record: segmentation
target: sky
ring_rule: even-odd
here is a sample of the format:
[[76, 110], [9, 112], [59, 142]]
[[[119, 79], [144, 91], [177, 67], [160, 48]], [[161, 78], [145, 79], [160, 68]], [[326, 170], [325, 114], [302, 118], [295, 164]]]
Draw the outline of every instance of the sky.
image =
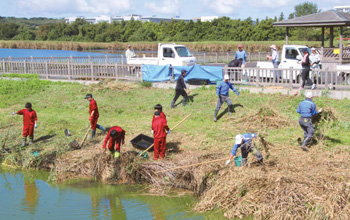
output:
[[[180, 18], [197, 18], [203, 16], [226, 16], [235, 19], [245, 19], [250, 17], [254, 20], [257, 19], [279, 17], [282, 11], [286, 19], [290, 13], [294, 12], [294, 6], [298, 4], [306, 2], [298, 0], [0, 0], [0, 16], [5, 17], [11, 16], [16, 17], [37, 17], [60, 18], [65, 18], [78, 16], [93, 17], [102, 15], [111, 16], [133, 14], [139, 14], [145, 16], [155, 15], [158, 17], [169, 17], [180, 16]], [[317, 1], [309, 1], [317, 4], [319, 9], [323, 11], [329, 10], [336, 6], [350, 5], [350, 0], [319, 0]]]

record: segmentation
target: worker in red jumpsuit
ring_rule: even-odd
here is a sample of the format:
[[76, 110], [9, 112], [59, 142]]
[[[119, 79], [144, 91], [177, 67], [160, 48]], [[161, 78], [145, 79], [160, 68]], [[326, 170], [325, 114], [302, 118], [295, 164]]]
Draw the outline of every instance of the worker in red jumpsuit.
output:
[[[166, 115], [162, 112], [162, 105], [160, 104], [158, 104], [154, 106], [154, 110], [157, 111], [161, 112], [160, 113], [160, 117], [164, 117], [162, 118], [166, 119]], [[153, 118], [152, 123], [154, 121], [155, 117], [155, 115], [153, 115]]]
[[[120, 146], [124, 144], [125, 142], [125, 132], [121, 127], [117, 126], [113, 126], [109, 131], [104, 141], [103, 148], [106, 149], [107, 143], [108, 142], [109, 142], [108, 147], [110, 153], [114, 156], [116, 160], [119, 159], [120, 155]], [[115, 145], [115, 150], [114, 148]]]
[[29, 135], [30, 142], [29, 140], [29, 145], [33, 144], [34, 134], [34, 128], [37, 128], [37, 116], [36, 112], [32, 109], [32, 104], [30, 103], [26, 103], [25, 105], [25, 109], [23, 109], [17, 112], [14, 112], [11, 114], [16, 115], [14, 114], [23, 115], [23, 140], [22, 147], [26, 146], [27, 135], [28, 137]]
[[105, 128], [98, 124], [97, 123], [99, 117], [99, 113], [96, 101], [93, 99], [92, 94], [87, 94], [85, 98], [86, 99], [90, 102], [89, 107], [89, 111], [90, 115], [89, 119], [91, 126], [92, 131], [91, 138], [91, 139], [95, 136], [96, 132], [96, 128], [102, 130], [102, 134], [104, 133], [105, 129]]
[[167, 123], [166, 119], [160, 116], [160, 112], [159, 111], [155, 111], [154, 116], [155, 114], [155, 118], [152, 123], [152, 132], [154, 135], [154, 160], [158, 160], [160, 155], [160, 159], [162, 159], [165, 157], [166, 141], [166, 135], [170, 133], [171, 131], [167, 125]]

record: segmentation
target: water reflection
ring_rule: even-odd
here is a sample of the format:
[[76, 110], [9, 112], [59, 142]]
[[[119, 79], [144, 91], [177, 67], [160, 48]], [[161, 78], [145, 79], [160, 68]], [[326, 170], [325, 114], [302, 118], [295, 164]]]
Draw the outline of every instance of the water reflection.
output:
[[193, 200], [192, 196], [170, 197], [162, 197], [146, 195], [142, 195], [143, 189], [141, 186], [109, 185], [98, 183], [91, 183], [88, 181], [75, 181], [63, 184], [51, 184], [47, 183], [48, 173], [42, 172], [31, 172], [4, 170], [0, 169], [0, 207], [1, 219], [11, 220], [12, 219], [43, 219], [47, 220], [52, 219], [151, 219], [219, 219], [220, 215], [207, 215], [191, 213], [187, 204], [191, 204]]
[[25, 196], [22, 201], [23, 209], [31, 214], [34, 214], [37, 209], [39, 197], [39, 192], [36, 185], [35, 180], [32, 175], [26, 175], [28, 176], [24, 176], [24, 184]]

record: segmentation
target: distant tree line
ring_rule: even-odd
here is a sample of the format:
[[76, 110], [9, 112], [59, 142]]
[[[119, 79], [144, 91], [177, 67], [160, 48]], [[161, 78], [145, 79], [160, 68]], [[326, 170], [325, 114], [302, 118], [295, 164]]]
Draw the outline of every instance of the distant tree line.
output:
[[[253, 21], [250, 17], [244, 20], [223, 17], [216, 19], [211, 22], [191, 21], [187, 23], [180, 21], [173, 20], [169, 22], [160, 22], [160, 23], [136, 21], [132, 19], [129, 21], [114, 22], [110, 24], [106, 22], [96, 24], [92, 24], [82, 19], [78, 19], [74, 22], [70, 24], [64, 23], [63, 19], [50, 19], [38, 18], [30, 20], [9, 18], [0, 17], [0, 40], [26, 40], [59, 41], [94, 42], [112, 42], [159, 41], [176, 41], [185, 42], [208, 41], [273, 41], [285, 39], [285, 28], [277, 27], [273, 27], [273, 22], [284, 20], [284, 15], [282, 12], [279, 17], [262, 19]], [[321, 28], [292, 28], [290, 31], [290, 40], [321, 40]], [[292, 18], [319, 12], [315, 3], [306, 2], [295, 6], [295, 12], [288, 16]], [[350, 30], [346, 29], [344, 35], [350, 35]]]

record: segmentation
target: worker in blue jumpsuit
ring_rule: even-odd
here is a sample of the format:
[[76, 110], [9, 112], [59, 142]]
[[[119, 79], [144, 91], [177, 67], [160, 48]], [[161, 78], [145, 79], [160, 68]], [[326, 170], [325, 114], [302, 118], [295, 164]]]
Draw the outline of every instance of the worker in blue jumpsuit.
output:
[[231, 110], [232, 106], [232, 103], [229, 97], [229, 89], [232, 89], [239, 97], [239, 93], [228, 80], [229, 80], [229, 76], [226, 74], [225, 73], [224, 80], [225, 81], [221, 81], [217, 87], [217, 91], [218, 98], [217, 105], [215, 109], [215, 110], [213, 119], [215, 123], [217, 120], [216, 116], [217, 116], [219, 110], [224, 102], [226, 102], [228, 105], [229, 109], [228, 111], [230, 115], [232, 114]]
[[242, 135], [238, 134], [235, 138], [235, 143], [231, 151], [230, 158], [225, 163], [225, 165], [228, 165], [233, 159], [236, 155], [238, 148], [241, 148], [242, 158], [241, 164], [243, 166], [247, 164], [247, 159], [249, 152], [253, 153], [253, 154], [258, 161], [259, 163], [263, 163], [263, 157], [259, 150], [252, 141], [252, 139], [257, 137], [258, 135], [255, 133], [247, 133]]
[[300, 102], [296, 112], [300, 114], [299, 122], [299, 126], [300, 125], [304, 132], [304, 140], [301, 146], [301, 148], [305, 151], [309, 151], [306, 147], [307, 145], [310, 141], [314, 133], [314, 130], [312, 122], [312, 116], [318, 114], [322, 112], [322, 108], [318, 111], [316, 111], [316, 105], [312, 100], [313, 96], [311, 92], [307, 92], [305, 96], [307, 97], [304, 101]]

